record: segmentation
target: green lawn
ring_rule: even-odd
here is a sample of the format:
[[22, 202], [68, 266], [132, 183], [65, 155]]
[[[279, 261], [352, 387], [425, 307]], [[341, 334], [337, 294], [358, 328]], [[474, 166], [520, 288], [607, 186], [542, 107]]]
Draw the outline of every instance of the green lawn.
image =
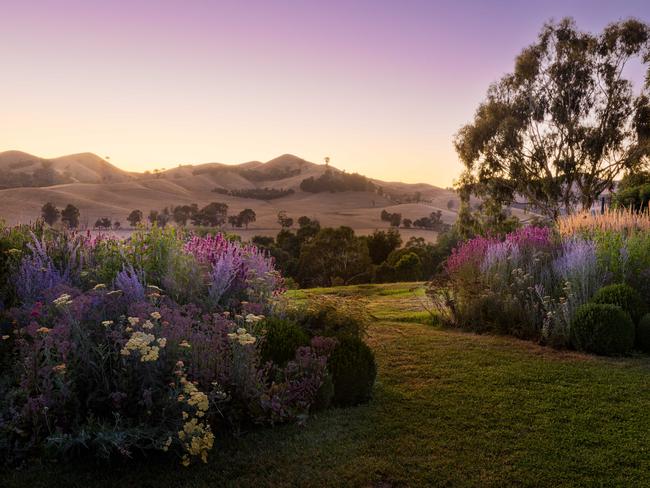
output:
[[[219, 438], [209, 464], [188, 468], [157, 462], [141, 465], [120, 465], [108, 469], [89, 466], [32, 466], [0, 477], [0, 486], [17, 487], [76, 486], [117, 487], [322, 486], [396, 487], [418, 486], [650, 486], [650, 358], [607, 359], [551, 350], [510, 338], [476, 335], [432, 327], [428, 314], [421, 314], [422, 323], [413, 322], [422, 293], [420, 286], [398, 285], [346, 287], [308, 292], [361, 295], [367, 298], [376, 321], [370, 328], [369, 341], [376, 352], [379, 368], [374, 400], [366, 406], [328, 411], [310, 419], [305, 426], [290, 425], [256, 431], [233, 439]], [[294, 299], [305, 298], [307, 291], [295, 291]]]

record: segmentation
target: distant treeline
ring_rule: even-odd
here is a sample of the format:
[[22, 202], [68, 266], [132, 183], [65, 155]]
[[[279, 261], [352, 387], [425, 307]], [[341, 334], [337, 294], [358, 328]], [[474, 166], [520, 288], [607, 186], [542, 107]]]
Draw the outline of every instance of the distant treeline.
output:
[[260, 247], [266, 249], [274, 258], [278, 267], [284, 275], [303, 287], [326, 286], [361, 283], [426, 280], [436, 273], [439, 266], [457, 243], [457, 237], [451, 232], [441, 234], [436, 244], [427, 243], [423, 238], [413, 237], [403, 245], [399, 232], [395, 229], [384, 231], [377, 230], [371, 236], [357, 236], [350, 227], [322, 228], [317, 220], [302, 216], [297, 220], [298, 230], [281, 229], [276, 238], [265, 236], [254, 236], [253, 243]]
[[244, 169], [240, 170], [240, 174], [247, 179], [251, 181], [275, 180], [279, 180], [299, 175], [301, 172], [301, 168], [295, 168], [293, 169], [285, 167], [273, 167], [275, 168], [261, 170], [253, 169]]
[[248, 189], [240, 189], [230, 190], [223, 188], [216, 188], [211, 191], [217, 193], [237, 197], [255, 199], [268, 201], [290, 195], [295, 193], [293, 189], [258, 188]]
[[360, 191], [369, 191], [374, 192], [377, 186], [366, 177], [357, 173], [333, 172], [330, 168], [317, 178], [310, 177], [302, 181], [300, 186], [301, 190], [312, 193], [329, 192]]
[[[33, 187], [43, 187], [50, 186], [72, 182], [71, 176], [61, 174], [54, 169], [51, 162], [43, 159], [40, 166], [31, 173], [26, 172], [0, 171], [0, 188]], [[9, 165], [9, 169], [21, 169], [32, 165], [33, 163], [29, 161], [20, 161]]]
[[431, 230], [439, 232], [446, 232], [452, 227], [442, 221], [442, 212], [439, 210], [433, 212], [426, 216], [413, 220], [406, 218], [402, 219], [402, 213], [391, 213], [385, 210], [381, 211], [380, 217], [382, 221], [389, 222], [392, 227], [399, 227], [410, 228], [412, 227], [422, 229]]
[[233, 167], [221, 166], [219, 167], [213, 167], [197, 168], [192, 171], [192, 175], [197, 175], [206, 174], [216, 176], [226, 173], [233, 173], [238, 174], [251, 181], [270, 181], [279, 180], [299, 175], [302, 172], [300, 168], [293, 169], [289, 168], [276, 167], [262, 170], [241, 168]]

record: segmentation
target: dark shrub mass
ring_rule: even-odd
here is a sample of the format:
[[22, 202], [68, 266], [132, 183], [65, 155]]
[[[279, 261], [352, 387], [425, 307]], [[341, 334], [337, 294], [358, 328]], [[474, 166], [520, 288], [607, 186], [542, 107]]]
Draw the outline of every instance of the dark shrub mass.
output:
[[263, 362], [270, 361], [278, 365], [283, 365], [294, 358], [297, 349], [302, 346], [307, 346], [309, 343], [309, 338], [307, 334], [296, 322], [276, 317], [269, 317], [264, 322], [263, 326], [266, 330], [266, 334], [260, 350], [261, 357]]
[[577, 312], [572, 324], [571, 343], [577, 350], [605, 355], [627, 354], [634, 346], [635, 328], [630, 315], [617, 305], [594, 303], [589, 303], [582, 306]]
[[374, 354], [367, 344], [358, 338], [346, 337], [339, 341], [330, 358], [329, 367], [334, 385], [334, 393], [333, 404], [341, 406], [357, 405], [370, 399], [376, 375], [376, 366]]
[[640, 294], [630, 286], [625, 284], [613, 284], [601, 288], [594, 296], [592, 302], [602, 304], [612, 304], [621, 307], [625, 312], [629, 313], [634, 323], [637, 324], [641, 318], [647, 311], [647, 309]]
[[641, 350], [645, 352], [650, 352], [650, 312], [642, 317], [637, 327], [636, 334], [636, 346]]

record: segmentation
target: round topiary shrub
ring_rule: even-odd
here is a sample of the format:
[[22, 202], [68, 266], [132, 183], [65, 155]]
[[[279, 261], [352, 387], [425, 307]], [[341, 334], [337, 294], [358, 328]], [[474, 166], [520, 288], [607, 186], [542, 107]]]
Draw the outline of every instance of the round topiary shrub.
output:
[[317, 412], [325, 410], [330, 407], [334, 396], [334, 385], [331, 372], [324, 379], [322, 384], [317, 393], [313, 403], [310, 408], [310, 412]]
[[613, 284], [601, 288], [594, 296], [592, 300], [593, 303], [617, 305], [622, 308], [625, 312], [629, 313], [634, 323], [637, 324], [641, 318], [647, 311], [646, 306], [642, 298], [638, 292], [627, 284]]
[[650, 312], [641, 318], [637, 327], [636, 334], [636, 344], [639, 349], [645, 352], [650, 352]]
[[572, 323], [571, 332], [571, 342], [577, 350], [606, 355], [624, 354], [630, 351], [634, 345], [635, 333], [635, 327], [629, 314], [619, 306], [610, 304], [588, 303], [579, 308]]
[[294, 359], [296, 350], [301, 346], [305, 346], [309, 344], [309, 338], [307, 334], [300, 325], [293, 321], [274, 317], [270, 317], [264, 320], [263, 326], [266, 330], [266, 334], [260, 350], [261, 358], [263, 362], [271, 361], [279, 366], [283, 366], [290, 360]]
[[370, 399], [376, 374], [376, 366], [374, 354], [367, 344], [357, 337], [345, 337], [340, 339], [338, 344], [332, 353], [328, 361], [328, 365], [334, 386], [333, 404], [340, 406], [356, 405]]

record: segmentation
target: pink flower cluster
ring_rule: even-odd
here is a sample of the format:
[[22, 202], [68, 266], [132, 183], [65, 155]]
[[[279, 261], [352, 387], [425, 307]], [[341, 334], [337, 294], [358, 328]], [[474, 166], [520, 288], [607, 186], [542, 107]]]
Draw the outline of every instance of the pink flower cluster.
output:
[[447, 273], [452, 274], [467, 266], [478, 268], [482, 262], [489, 246], [498, 242], [498, 240], [492, 237], [487, 237], [479, 236], [465, 242], [453, 250], [446, 263], [446, 269]]
[[517, 244], [520, 248], [525, 247], [529, 247], [537, 249], [544, 248], [550, 248], [553, 244], [553, 234], [551, 229], [547, 227], [536, 227], [530, 226], [520, 228], [511, 233], [507, 234], [505, 241], [512, 244]]

